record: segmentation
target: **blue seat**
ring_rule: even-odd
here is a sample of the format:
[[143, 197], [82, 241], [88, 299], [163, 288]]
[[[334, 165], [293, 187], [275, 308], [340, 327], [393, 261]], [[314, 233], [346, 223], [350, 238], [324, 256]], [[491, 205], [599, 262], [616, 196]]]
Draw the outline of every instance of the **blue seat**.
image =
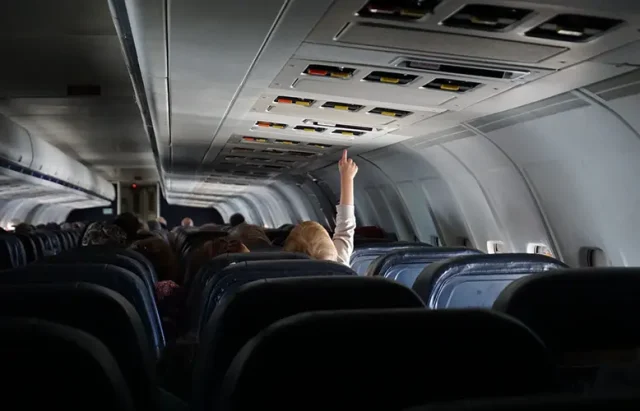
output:
[[368, 276], [382, 276], [399, 282], [411, 288], [418, 276], [426, 266], [439, 261], [458, 256], [482, 254], [479, 250], [460, 247], [423, 247], [419, 248], [407, 248], [389, 252], [375, 259], [368, 268], [365, 275]]
[[104, 264], [35, 264], [29, 266], [0, 272], [0, 285], [35, 284], [63, 284], [81, 282], [102, 286], [120, 294], [135, 307], [145, 327], [152, 350], [158, 358], [165, 345], [165, 340], [155, 301], [155, 297], [148, 289], [141, 279], [127, 270], [112, 265]]
[[199, 334], [204, 328], [212, 313], [223, 296], [235, 292], [241, 285], [258, 280], [272, 278], [319, 276], [352, 275], [357, 275], [349, 267], [330, 261], [308, 260], [273, 260], [271, 261], [243, 261], [227, 267], [219, 273], [217, 281], [210, 281], [203, 294], [202, 310], [198, 325]]
[[355, 276], [325, 276], [266, 279], [255, 281], [241, 287], [235, 292], [224, 297], [214, 311], [200, 339], [200, 344], [194, 367], [192, 408], [196, 410], [203, 411], [215, 408], [215, 401], [220, 393], [224, 375], [235, 356], [245, 344], [262, 330], [277, 321], [296, 314], [313, 311], [376, 308], [420, 308], [424, 306], [419, 297], [411, 290], [395, 282], [379, 278], [367, 278]]
[[134, 410], [134, 405], [117, 363], [106, 346], [96, 338], [84, 332], [68, 326], [37, 319], [8, 317], [0, 319], [0, 346], [3, 380], [3, 401], [7, 404], [15, 404], [9, 407], [30, 410], [46, 408], [67, 410], [130, 411]]
[[186, 302], [186, 306], [188, 310], [192, 315], [190, 322], [192, 328], [198, 328], [199, 320], [201, 315], [203, 294], [208, 287], [213, 287], [220, 280], [222, 271], [227, 267], [231, 265], [246, 261], [296, 260], [309, 260], [309, 256], [301, 253], [277, 252], [259, 252], [253, 251], [249, 253], [228, 253], [217, 256], [211, 260], [206, 264], [191, 278], [186, 278], [186, 287], [188, 291]]
[[69, 326], [88, 333], [102, 342], [114, 357], [130, 390], [137, 409], [152, 409], [155, 384], [155, 363], [143, 323], [135, 309], [124, 297], [113, 291], [103, 287], [85, 283], [70, 283], [68, 284], [37, 284], [0, 286], [0, 314], [4, 316], [37, 318]]
[[504, 315], [486, 310], [441, 310], [406, 309], [378, 310], [318, 311], [296, 315], [272, 324], [246, 344], [235, 358], [226, 374], [221, 397], [215, 409], [219, 411], [280, 410], [296, 410], [303, 403], [306, 411], [347, 410], [398, 410], [423, 403], [459, 399], [525, 395], [543, 392], [549, 388], [553, 373], [544, 344], [535, 334], [519, 322]]
[[150, 292], [154, 294], [154, 288], [157, 281], [154, 277], [154, 273], [150, 273], [145, 266], [138, 261], [127, 254], [128, 250], [106, 247], [96, 246], [94, 247], [85, 247], [64, 252], [58, 255], [47, 258], [42, 262], [49, 264], [54, 264], [85, 263], [94, 264], [98, 263], [103, 264], [109, 264], [123, 268], [129, 271], [139, 277], [143, 281]]
[[375, 243], [371, 243], [357, 244], [355, 247], [350, 259], [350, 264], [353, 270], [359, 275], [364, 275], [370, 265], [375, 259], [392, 251], [413, 248], [431, 247], [431, 245], [425, 243], [407, 242], [377, 242]]
[[502, 290], [513, 281], [528, 275], [552, 270], [568, 268], [565, 264], [557, 260], [546, 256], [535, 254], [480, 254], [452, 258], [429, 265], [419, 275], [412, 287], [431, 309], [450, 308], [465, 308], [469, 307], [484, 308], [490, 308]]

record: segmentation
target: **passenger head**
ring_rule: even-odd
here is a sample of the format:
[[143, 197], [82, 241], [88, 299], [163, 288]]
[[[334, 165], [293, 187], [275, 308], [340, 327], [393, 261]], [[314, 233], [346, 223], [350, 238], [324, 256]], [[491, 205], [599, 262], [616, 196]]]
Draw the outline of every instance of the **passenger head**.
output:
[[148, 227], [150, 231], [160, 231], [162, 228], [161, 223], [155, 220], [151, 220], [147, 222]]
[[173, 281], [177, 283], [181, 283], [180, 272], [178, 265], [178, 261], [173, 251], [167, 242], [160, 238], [154, 236], [136, 241], [130, 247], [130, 248], [143, 254], [153, 265], [158, 277], [158, 281]]
[[185, 283], [188, 283], [190, 278], [194, 275], [210, 260], [219, 255], [230, 253], [247, 253], [251, 251], [240, 241], [226, 237], [206, 242], [195, 250], [191, 252], [188, 258], [189, 262]]
[[137, 231], [143, 228], [143, 227], [138, 218], [132, 213], [127, 212], [119, 215], [117, 217], [114, 221], [113, 224], [121, 228], [126, 234], [127, 238], [132, 242], [136, 237]]
[[230, 226], [233, 227], [237, 226], [245, 222], [245, 219], [243, 215], [239, 213], [236, 213], [230, 217]]
[[60, 230], [60, 226], [56, 223], [51, 222], [51, 223], [46, 224], [46, 229], [51, 230], [58, 231]]
[[20, 223], [15, 226], [14, 231], [17, 233], [23, 234], [27, 234], [32, 232], [36, 230], [35, 229], [34, 227], [26, 223]]
[[194, 225], [194, 223], [192, 219], [187, 217], [181, 221], [181, 226], [184, 227], [193, 227]]
[[118, 225], [101, 222], [93, 222], [87, 229], [83, 236], [81, 244], [83, 246], [98, 245], [121, 246], [126, 246], [127, 242], [127, 234]]
[[270, 247], [272, 244], [264, 229], [256, 225], [242, 223], [232, 229], [229, 233], [229, 237], [243, 243], [250, 249], [264, 247]]
[[305, 253], [314, 259], [323, 260], [337, 261], [338, 255], [334, 244], [326, 229], [318, 223], [313, 221], [306, 221], [299, 224], [291, 231], [286, 240], [283, 249], [284, 251]]

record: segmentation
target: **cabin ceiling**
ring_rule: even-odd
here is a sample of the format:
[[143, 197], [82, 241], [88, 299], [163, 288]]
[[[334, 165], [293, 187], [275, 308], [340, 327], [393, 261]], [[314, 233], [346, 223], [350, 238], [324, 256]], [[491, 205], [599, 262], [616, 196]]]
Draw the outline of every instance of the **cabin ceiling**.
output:
[[8, 0], [0, 4], [0, 53], [2, 60], [0, 67], [0, 112], [25, 128], [31, 135], [45, 139], [73, 158], [93, 168], [108, 179], [127, 179], [139, 174], [146, 179], [157, 179], [154, 160], [135, 99], [129, 75], [107, 1], [97, 0], [66, 0], [53, 2], [40, 0]]
[[[159, 161], [165, 193], [173, 203], [200, 205], [220, 201], [288, 173], [303, 173], [334, 162], [343, 147], [356, 154], [436, 132], [472, 119], [526, 104], [632, 70], [624, 64], [640, 64], [640, 2], [629, 0], [482, 0], [424, 0], [425, 10], [388, 8], [412, 1], [322, 0], [239, 0], [232, 2], [213, 0], [111, 0], [117, 22], [131, 25], [127, 38], [135, 45], [134, 59], [139, 70], [153, 128], [150, 137], [146, 132], [107, 0], [9, 1], [0, 5], [0, 51], [10, 64], [0, 65], [0, 110], [32, 133], [45, 138], [76, 159], [93, 165], [113, 178], [124, 179], [138, 172], [155, 178], [155, 160]], [[68, 96], [68, 86], [100, 85], [100, 96]], [[567, 20], [564, 15], [592, 16], [596, 20]]]

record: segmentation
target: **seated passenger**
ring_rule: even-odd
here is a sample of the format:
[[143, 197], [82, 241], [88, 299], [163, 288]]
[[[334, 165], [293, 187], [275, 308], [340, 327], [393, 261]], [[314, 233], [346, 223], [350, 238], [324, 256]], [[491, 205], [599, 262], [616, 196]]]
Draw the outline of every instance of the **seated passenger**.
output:
[[241, 241], [228, 238], [221, 238], [211, 241], [206, 242], [201, 246], [192, 251], [188, 258], [188, 268], [185, 277], [184, 283], [189, 284], [192, 277], [210, 260], [219, 255], [229, 253], [248, 253], [249, 249]]
[[177, 257], [167, 242], [156, 236], [147, 238], [136, 241], [130, 246], [130, 248], [144, 255], [152, 264], [156, 272], [159, 281], [175, 281], [178, 285], [182, 283]]
[[165, 218], [161, 217], [159, 217], [156, 219], [163, 229], [166, 230], [168, 229], [168, 224]]
[[127, 239], [129, 243], [135, 241], [136, 235], [138, 231], [143, 228], [143, 226], [135, 215], [129, 212], [119, 214], [113, 222], [113, 224], [121, 228], [126, 234]]
[[81, 245], [84, 246], [100, 245], [119, 246], [127, 246], [127, 235], [125, 231], [117, 225], [104, 222], [95, 222], [89, 225], [82, 238]]
[[194, 222], [193, 221], [191, 218], [185, 217], [181, 222], [181, 226], [184, 227], [192, 227], [194, 226]]
[[336, 228], [332, 239], [325, 228], [317, 222], [311, 221], [306, 221], [299, 224], [291, 231], [284, 244], [284, 251], [305, 253], [314, 259], [335, 261], [349, 266], [350, 257], [353, 251], [354, 243], [354, 236], [356, 225], [354, 205], [354, 177], [359, 169], [353, 160], [348, 158], [346, 149], [343, 155], [338, 165], [340, 173], [341, 185], [340, 205], [337, 206]]
[[230, 225], [231, 227], [235, 227], [245, 222], [245, 219], [243, 215], [239, 213], [236, 213], [230, 217]]
[[244, 222], [233, 228], [229, 232], [229, 237], [245, 244], [249, 249], [262, 248], [268, 248], [272, 246], [272, 244], [264, 229], [256, 225], [248, 224]]
[[31, 233], [35, 231], [35, 227], [26, 223], [20, 223], [15, 226], [14, 231], [14, 232], [23, 234], [27, 234]]

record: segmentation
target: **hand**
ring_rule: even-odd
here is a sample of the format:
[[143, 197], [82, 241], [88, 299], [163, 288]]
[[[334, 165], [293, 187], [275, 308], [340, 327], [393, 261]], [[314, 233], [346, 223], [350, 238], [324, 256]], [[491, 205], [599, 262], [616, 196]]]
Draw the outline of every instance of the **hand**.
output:
[[346, 149], [345, 149], [341, 158], [338, 164], [341, 177], [341, 179], [346, 180], [353, 180], [358, 171], [358, 167], [352, 159], [348, 158], [348, 154]]

